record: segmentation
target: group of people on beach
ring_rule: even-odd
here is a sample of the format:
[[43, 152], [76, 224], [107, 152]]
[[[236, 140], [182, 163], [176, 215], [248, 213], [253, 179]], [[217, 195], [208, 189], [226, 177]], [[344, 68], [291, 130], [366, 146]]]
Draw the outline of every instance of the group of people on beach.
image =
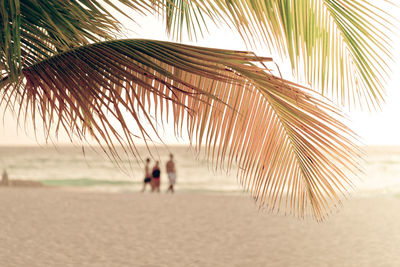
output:
[[[149, 184], [151, 189], [151, 192], [160, 192], [160, 184], [161, 170], [159, 165], [159, 161], [156, 161], [152, 169], [150, 169], [150, 158], [146, 158], [145, 171], [145, 177], [143, 183], [143, 187], [141, 191], [142, 192], [146, 191], [147, 184]], [[174, 187], [176, 180], [176, 173], [175, 164], [173, 158], [173, 154], [169, 154], [170, 158], [167, 162], [166, 165], [166, 171], [168, 176], [169, 184], [167, 191], [167, 193], [169, 192], [174, 193]]]

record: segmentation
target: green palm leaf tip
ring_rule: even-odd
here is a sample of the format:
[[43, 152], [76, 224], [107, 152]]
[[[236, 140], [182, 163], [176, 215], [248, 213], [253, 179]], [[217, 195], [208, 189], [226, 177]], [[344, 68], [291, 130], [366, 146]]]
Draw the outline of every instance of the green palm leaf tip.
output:
[[[259, 63], [271, 61], [271, 58], [260, 58], [249, 52], [213, 49], [156, 41], [131, 39], [102, 42], [79, 47], [59, 54], [24, 68], [23, 73], [26, 82], [15, 92], [24, 92], [17, 103], [26, 103], [32, 114], [41, 114], [46, 129], [62, 129], [83, 139], [90, 135], [107, 149], [110, 155], [117, 156], [114, 144], [119, 143], [136, 155], [135, 138], [139, 136], [146, 140], [152, 136], [151, 131], [156, 131], [156, 123], [152, 116], [164, 121], [171, 114], [178, 134], [183, 132], [183, 121], [187, 126], [189, 135], [199, 151], [204, 144], [206, 154], [216, 166], [229, 168], [234, 163], [239, 166], [239, 178], [244, 187], [251, 192], [258, 203], [272, 211], [282, 210], [301, 217], [311, 214], [320, 221], [346, 194], [351, 185], [351, 176], [357, 174], [359, 150], [353, 145], [357, 137], [344, 125], [341, 113], [325, 99], [307, 89], [274, 76], [265, 68], [256, 67]], [[126, 112], [133, 118], [134, 123], [128, 122]], [[20, 105], [22, 115], [26, 112]], [[150, 126], [145, 129], [145, 120]]]
[[10, 73], [10, 78], [15, 81], [20, 73], [21, 69], [20, 40], [20, 34], [19, 30], [21, 21], [21, 18], [19, 10], [19, 1], [2, 1], [0, 4], [0, 11], [2, 18], [0, 21], [0, 26], [2, 30], [0, 35], [1, 55], [1, 63], [0, 72], [3, 76], [3, 73]]
[[22, 67], [31, 65], [38, 61], [78, 46], [101, 41], [114, 39], [120, 32], [121, 24], [111, 13], [112, 10], [127, 16], [123, 9], [127, 7], [136, 14], [158, 9], [158, 1], [139, 1], [119, 0], [115, 1], [77, 0], [68, 1], [60, 0], [49, 1], [45, 0], [7, 0], [0, 3], [1, 23], [2, 32], [0, 38], [1, 51], [0, 58], [2, 77], [5, 73], [16, 82], [16, 81]]
[[[244, 40], [251, 46], [266, 45], [271, 51], [280, 55], [283, 61], [289, 59], [295, 76], [337, 103], [349, 108], [366, 108], [373, 109], [378, 107], [384, 102], [385, 86], [390, 74], [393, 61], [393, 45], [392, 36], [399, 34], [398, 19], [392, 16], [399, 8], [390, 1], [348, 0], [337, 1], [331, 0], [321, 0], [305, 1], [301, 0], [243, 1], [236, 0], [232, 1], [214, 0], [203, 1], [191, 0], [182, 0], [185, 4], [176, 4], [174, 11], [168, 10], [166, 17], [175, 24], [167, 24], [168, 30], [179, 33], [191, 25], [190, 34], [205, 25], [205, 20], [201, 21], [193, 19], [196, 15], [184, 16], [189, 13], [202, 14], [212, 19], [213, 23], [219, 24], [224, 23], [238, 30]], [[183, 16], [187, 21], [175, 19]]]

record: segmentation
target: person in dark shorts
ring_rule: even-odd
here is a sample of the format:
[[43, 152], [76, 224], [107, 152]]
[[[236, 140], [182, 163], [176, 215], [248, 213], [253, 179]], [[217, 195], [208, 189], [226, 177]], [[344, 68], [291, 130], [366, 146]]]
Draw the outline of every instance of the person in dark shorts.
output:
[[152, 178], [150, 170], [150, 159], [148, 158], [146, 159], [145, 168], [145, 177], [143, 183], [143, 187], [141, 191], [142, 192], [144, 192], [146, 188], [147, 184], [149, 184], [152, 188], [151, 182]]
[[159, 192], [160, 192], [160, 175], [161, 173], [159, 165], [159, 161], [156, 161], [155, 165], [152, 170], [152, 192], [156, 191]]

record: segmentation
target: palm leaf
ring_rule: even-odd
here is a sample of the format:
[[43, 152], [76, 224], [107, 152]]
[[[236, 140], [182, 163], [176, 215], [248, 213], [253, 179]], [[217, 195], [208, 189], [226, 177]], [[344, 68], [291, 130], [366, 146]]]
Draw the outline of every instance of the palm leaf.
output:
[[[235, 162], [239, 168], [238, 175], [243, 186], [250, 191], [259, 204], [271, 210], [283, 209], [289, 213], [300, 216], [311, 214], [321, 220], [351, 187], [351, 177], [358, 172], [358, 150], [354, 144], [356, 137], [346, 125], [340, 111], [324, 98], [308, 89], [275, 76], [264, 66], [263, 62], [271, 62], [272, 58], [260, 58], [249, 52], [212, 49], [158, 41], [129, 39], [96, 43], [72, 49], [23, 68], [23, 83], [18, 87], [6, 77], [1, 81], [3, 100], [21, 114], [32, 114], [32, 121], [39, 114], [47, 131], [63, 129], [83, 139], [92, 136], [113, 155], [117, 155], [114, 144], [120, 143], [136, 156], [135, 143], [137, 135], [147, 140], [156, 132], [157, 121], [167, 120], [171, 114], [178, 135], [186, 127], [191, 139], [199, 150], [204, 146], [206, 154], [218, 167], [229, 167]], [[127, 112], [133, 119], [133, 123], [127, 121]]]
[[[169, 9], [164, 13], [168, 21], [175, 22], [166, 24], [168, 32], [175, 30], [177, 34], [191, 26], [193, 31], [206, 25], [204, 21], [193, 20], [196, 14], [203, 14], [209, 17], [216, 23], [225, 23], [236, 28], [246, 42], [253, 47], [261, 43], [266, 44], [272, 52], [279, 53], [284, 60], [289, 59], [294, 73], [297, 77], [336, 102], [348, 107], [366, 106], [370, 108], [378, 107], [384, 101], [385, 85], [389, 74], [392, 61], [392, 39], [393, 33], [398, 33], [398, 20], [389, 14], [391, 10], [399, 8], [389, 1], [351, 0], [315, 0], [311, 1], [285, 0], [244, 1], [238, 0], [229, 1], [217, 0], [202, 1], [192, 0], [178, 0], [174, 10]], [[184, 14], [194, 14], [189, 16]]]
[[[158, 0], [151, 1], [139, 0], [98, 1], [94, 0], [73, 0], [69, 1], [59, 0], [48, 1], [44, 0], [8, 0], [0, 2], [0, 26], [2, 30], [0, 36], [0, 45], [2, 49], [0, 53], [0, 75], [6, 74], [14, 79], [19, 75], [22, 68], [31, 65], [39, 59], [43, 59], [74, 47], [100, 41], [113, 39], [120, 31], [121, 25], [117, 19], [112, 15], [111, 11], [127, 16], [133, 19], [135, 15], [158, 10], [161, 4]], [[127, 7], [130, 12], [123, 12]]]

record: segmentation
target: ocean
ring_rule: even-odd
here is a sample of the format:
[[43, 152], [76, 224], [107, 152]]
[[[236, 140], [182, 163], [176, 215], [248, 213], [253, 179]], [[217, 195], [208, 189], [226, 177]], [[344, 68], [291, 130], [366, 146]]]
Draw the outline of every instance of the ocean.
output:
[[[120, 167], [97, 148], [70, 146], [30, 146], [26, 147], [18, 146], [2, 146], [0, 150], [0, 168], [7, 170], [10, 179], [34, 180], [39, 181], [49, 186], [65, 186], [86, 188], [92, 190], [123, 191], [139, 191], [142, 187], [142, 182], [144, 177], [143, 162], [135, 157], [123, 155], [119, 161]], [[151, 148], [151, 155], [146, 147], [142, 146], [138, 148], [141, 158], [151, 157], [153, 162], [159, 159], [162, 169], [161, 182], [162, 191], [166, 190], [167, 184], [167, 179], [165, 171], [165, 163], [168, 159], [169, 153], [174, 153], [177, 171], [177, 180], [176, 191], [181, 192], [239, 192], [243, 191], [237, 179], [235, 165], [230, 171], [224, 170], [215, 170], [202, 153], [196, 153], [194, 149], [187, 146], [174, 146]], [[365, 154], [364, 173], [360, 175], [360, 179], [354, 180], [355, 188], [355, 194], [361, 195], [392, 194], [400, 194], [400, 147], [377, 147], [371, 146], [365, 148]]]

